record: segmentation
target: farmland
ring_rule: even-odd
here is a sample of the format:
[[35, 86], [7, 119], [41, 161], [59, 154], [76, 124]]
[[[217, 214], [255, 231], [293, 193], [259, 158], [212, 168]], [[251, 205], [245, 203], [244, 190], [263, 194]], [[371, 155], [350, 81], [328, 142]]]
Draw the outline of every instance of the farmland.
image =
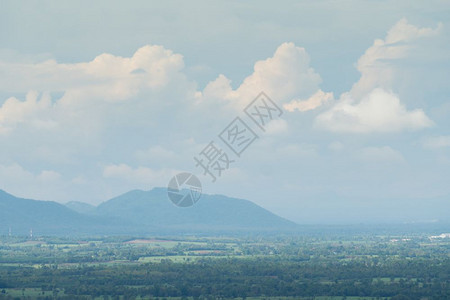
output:
[[2, 237], [0, 247], [0, 299], [153, 299], [157, 298], [176, 299], [240, 298], [255, 299], [335, 299], [398, 299], [448, 299], [450, 288], [450, 239], [433, 239], [426, 235], [400, 236], [348, 236], [270, 237], [123, 237], [119, 236], [79, 238], [67, 237]]

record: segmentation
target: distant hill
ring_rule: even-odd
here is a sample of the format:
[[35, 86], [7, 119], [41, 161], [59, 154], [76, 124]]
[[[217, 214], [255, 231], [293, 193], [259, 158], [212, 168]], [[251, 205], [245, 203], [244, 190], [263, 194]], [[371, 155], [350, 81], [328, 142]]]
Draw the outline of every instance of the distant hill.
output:
[[150, 191], [134, 190], [105, 202], [96, 207], [80, 202], [71, 202], [65, 205], [49, 201], [41, 201], [19, 198], [0, 190], [0, 234], [6, 234], [10, 226], [13, 234], [28, 234], [31, 227], [36, 234], [138, 234], [193, 234], [226, 233], [274, 232], [295, 230], [297, 225], [270, 212], [249, 201], [217, 195], [203, 195], [201, 200], [193, 207], [183, 208], [177, 207], [168, 200], [166, 188], [156, 188]]
[[75, 234], [82, 233], [93, 227], [101, 228], [107, 225], [104, 219], [91, 217], [78, 213], [58, 203], [50, 201], [41, 201], [19, 198], [0, 190], [0, 234], [5, 234], [10, 227], [13, 234], [28, 234], [31, 228], [36, 234], [50, 234], [73, 233]]
[[181, 208], [177, 207], [167, 199], [167, 190], [163, 188], [156, 188], [150, 191], [134, 190], [100, 204], [96, 209], [96, 213], [101, 216], [116, 217], [130, 221], [137, 225], [143, 225], [150, 230], [152, 228], [159, 228], [163, 230], [175, 230], [179, 232], [212, 231], [230, 231], [234, 230], [243, 231], [247, 230], [254, 231], [273, 231], [294, 229], [297, 225], [292, 222], [280, 217], [257, 205], [247, 200], [232, 198], [220, 195], [204, 195], [193, 207]]
[[76, 201], [73, 201], [66, 203], [65, 206], [74, 211], [83, 214], [95, 214], [96, 210], [96, 206], [87, 203]]

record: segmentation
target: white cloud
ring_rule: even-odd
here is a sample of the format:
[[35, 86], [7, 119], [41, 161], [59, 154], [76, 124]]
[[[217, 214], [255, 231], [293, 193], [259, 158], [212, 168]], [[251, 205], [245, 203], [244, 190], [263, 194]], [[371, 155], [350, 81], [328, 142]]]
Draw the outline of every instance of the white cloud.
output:
[[45, 93], [38, 99], [39, 94], [36, 92], [29, 92], [26, 97], [25, 101], [21, 101], [14, 97], [7, 99], [0, 108], [0, 134], [9, 134], [19, 123], [27, 123], [35, 129], [48, 129], [55, 128], [57, 124], [51, 117], [48, 113], [52, 106], [50, 96]]
[[328, 93], [321, 91], [323, 90], [319, 90], [309, 98], [306, 100], [300, 101], [302, 100], [293, 100], [289, 103], [283, 105], [284, 108], [288, 111], [292, 112], [296, 110], [303, 112], [316, 109], [317, 108], [332, 101], [333, 101], [334, 97], [333, 98], [333, 93]]
[[424, 28], [418, 28], [408, 23], [406, 19], [402, 19], [389, 30], [385, 40], [377, 39], [373, 44], [358, 61], [357, 67], [361, 74], [360, 80], [356, 82], [348, 93], [343, 93], [333, 107], [317, 116], [315, 122], [317, 126], [334, 132], [368, 133], [375, 132], [397, 132], [405, 130], [416, 130], [429, 127], [434, 124], [421, 109], [408, 110], [401, 102], [398, 95], [391, 92], [398, 76], [392, 62], [407, 56], [409, 50], [413, 48], [415, 40], [434, 35], [439, 32], [441, 25], [436, 29]]
[[54, 60], [48, 60], [37, 64], [29, 63], [16, 63], [0, 62], [0, 76], [2, 80], [0, 84], [0, 89], [4, 91], [20, 92], [32, 90], [45, 91], [76, 91], [83, 90], [97, 96], [102, 96], [104, 100], [122, 100], [136, 93], [139, 88], [146, 88], [156, 89], [166, 86], [169, 82], [180, 76], [180, 72], [184, 67], [183, 57], [161, 46], [153, 45], [148, 45], [138, 49], [132, 57], [121, 57], [106, 53], [99, 55], [90, 62], [74, 63], [59, 63]]
[[363, 55], [359, 59], [357, 65], [357, 70], [361, 73], [361, 77], [358, 82], [354, 84], [350, 93], [353, 98], [359, 99], [375, 88], [383, 88], [388, 90], [392, 89], [398, 75], [393, 64], [394, 61], [408, 56], [415, 45], [414, 43], [419, 39], [436, 35], [440, 32], [442, 25], [440, 23], [436, 29], [426, 28], [419, 28], [413, 25], [409, 24], [404, 17], [389, 30], [385, 39], [376, 39], [371, 47], [369, 47]]
[[372, 132], [397, 132], [405, 130], [416, 130], [432, 126], [433, 122], [429, 119], [421, 109], [408, 111], [395, 94], [379, 89], [374, 89], [370, 94], [363, 98], [360, 102], [356, 103], [348, 94], [343, 96], [331, 109], [317, 116], [316, 121], [316, 125], [322, 128], [335, 132], [367, 133]]
[[166, 149], [159, 145], [155, 145], [157, 146], [152, 146], [145, 150], [138, 150], [135, 155], [138, 160], [144, 162], [148, 162], [163, 161], [172, 160], [176, 158], [176, 154], [174, 151]]
[[422, 141], [422, 145], [426, 148], [430, 149], [434, 149], [445, 148], [450, 147], [450, 136], [435, 136], [433, 137], [429, 137], [425, 139]]
[[[71, 179], [66, 182], [57, 172], [47, 171], [37, 175], [30, 173], [30, 180], [54, 189], [52, 182], [60, 181], [57, 196], [63, 195], [61, 189], [68, 186], [83, 184], [85, 189], [92, 190], [99, 186], [104, 189], [124, 190], [137, 187], [146, 189], [152, 186], [164, 186], [175, 172], [171, 169], [181, 165], [193, 167], [192, 158], [198, 145], [184, 145], [181, 152], [172, 150], [184, 139], [192, 137], [188, 128], [208, 124], [202, 118], [212, 118], [216, 121], [228, 117], [224, 112], [228, 106], [233, 116], [238, 105], [246, 106], [261, 90], [267, 91], [274, 101], [278, 102], [310, 96], [317, 88], [320, 78], [309, 65], [309, 58], [305, 50], [290, 43], [284, 43], [278, 48], [272, 57], [256, 63], [253, 73], [235, 90], [231, 89], [230, 81], [224, 76], [220, 76], [201, 92], [196, 90], [195, 82], [189, 81], [183, 73], [184, 64], [182, 56], [160, 46], [146, 46], [139, 49], [130, 57], [122, 57], [105, 53], [88, 62], [76, 63], [59, 63], [53, 60], [37, 63], [30, 62], [12, 63], [1, 62], [0, 77], [5, 78], [0, 83], [1, 92], [27, 93], [26, 98], [12, 97], [0, 105], [0, 141], [12, 146], [0, 150], [1, 155], [9, 159], [4, 162], [21, 161], [44, 163], [64, 169], [64, 175]], [[267, 125], [267, 135], [286, 134], [289, 130], [286, 120], [277, 120]], [[98, 166], [105, 165], [104, 158], [114, 160], [118, 157], [129, 157], [124, 164], [112, 164], [98, 170]], [[109, 188], [104, 183], [114, 181], [114, 188]], [[180, 129], [186, 131], [187, 136], [178, 136]], [[215, 116], [211, 114], [212, 110], [221, 112]], [[160, 145], [164, 143], [173, 148], [165, 148]], [[146, 165], [136, 168], [131, 165]], [[38, 92], [28, 92], [31, 88]]]
[[[8, 133], [19, 123], [29, 124], [34, 128], [40, 127], [47, 128], [70, 126], [76, 126], [78, 131], [85, 125], [87, 134], [102, 126], [104, 119], [111, 113], [114, 118], [115, 102], [129, 101], [139, 96], [138, 101], [151, 103], [157, 99], [151, 94], [160, 93], [162, 89], [173, 90], [167, 87], [174, 82], [185, 93], [189, 93], [190, 86], [181, 70], [185, 67], [182, 56], [160, 46], [153, 46], [147, 45], [137, 50], [132, 57], [121, 57], [105, 53], [98, 56], [90, 62], [66, 64], [50, 60], [40, 63], [14, 63], [0, 62], [0, 88], [1, 92], [28, 93], [25, 102], [13, 97], [6, 100], [0, 108], [0, 133]], [[60, 99], [51, 99], [48, 93], [44, 93], [38, 100], [39, 93], [30, 91], [64, 92]], [[129, 112], [129, 108], [121, 107], [123, 113]]]
[[7, 183], [14, 182], [17, 180], [21, 179], [22, 183], [24, 179], [25, 181], [30, 180], [31, 180], [35, 177], [31, 172], [27, 171], [17, 164], [12, 164], [10, 165], [0, 165], [0, 174], [2, 181], [2, 185], [6, 185]]
[[36, 173], [28, 170], [16, 163], [1, 165], [0, 163], [0, 188], [5, 190], [8, 192], [20, 197], [25, 197], [37, 199], [48, 199], [49, 195], [56, 197], [63, 198], [64, 181], [61, 174], [54, 170], [43, 170]]
[[305, 49], [294, 45], [293, 43], [284, 43], [278, 47], [273, 56], [264, 60], [255, 63], [253, 73], [245, 79], [239, 87], [235, 90], [232, 89], [230, 80], [223, 75], [219, 75], [217, 79], [209, 83], [203, 91], [201, 96], [203, 101], [209, 101], [213, 100], [228, 103], [233, 107], [237, 109], [242, 109], [262, 91], [263, 91], [276, 102], [280, 103], [300, 98], [308, 97], [316, 91], [321, 81], [320, 76], [309, 65], [310, 59]]
[[37, 178], [44, 183], [53, 182], [59, 181], [61, 178], [61, 174], [55, 171], [51, 170], [43, 170], [38, 176]]
[[[74, 163], [74, 158], [86, 159], [86, 156], [95, 156], [108, 146], [106, 139], [127, 139], [134, 136], [133, 129], [140, 128], [142, 134], [156, 131], [161, 120], [179, 112], [191, 104], [195, 91], [195, 83], [188, 81], [182, 71], [184, 64], [182, 56], [160, 46], [144, 46], [136, 51], [131, 57], [122, 57], [109, 54], [101, 54], [91, 61], [78, 63], [60, 63], [50, 60], [41, 63], [23, 62], [0, 62], [0, 89], [4, 94], [13, 93], [27, 93], [24, 100], [19, 96], [11, 97], [0, 105], [0, 142], [10, 144], [9, 148], [18, 148], [11, 156], [19, 157], [27, 149], [33, 149], [32, 153], [26, 153], [26, 159], [50, 162]], [[0, 154], [5, 155], [6, 150], [0, 149]]]
[[170, 170], [166, 169], [154, 170], [150, 168], [140, 166], [136, 168], [133, 168], [126, 164], [112, 164], [107, 166], [103, 170], [103, 176], [106, 178], [111, 178], [123, 180], [130, 183], [140, 186], [148, 187], [155, 186], [163, 186], [167, 184], [167, 180], [178, 172], [175, 170]]
[[[164, 186], [179, 166], [192, 171], [196, 171], [192, 158], [214, 135], [199, 136], [218, 124], [219, 129], [227, 124], [229, 116], [233, 117], [262, 90], [288, 111], [306, 111], [332, 107], [316, 120], [318, 127], [340, 132], [384, 132], [423, 128], [433, 124], [422, 110], [408, 110], [395, 94], [386, 89], [372, 89], [359, 100], [348, 93], [335, 102], [332, 94], [319, 90], [320, 76], [309, 66], [309, 57], [305, 50], [289, 42], [278, 47], [273, 56], [257, 62], [252, 73], [234, 90], [231, 86], [231, 81], [222, 74], [199, 92], [194, 83], [185, 77], [183, 57], [159, 46], [145, 46], [128, 58], [103, 53], [87, 63], [61, 64], [51, 60], [41, 63], [2, 64], [0, 90], [5, 93], [27, 93], [30, 89], [44, 92], [29, 92], [24, 100], [19, 96], [8, 99], [0, 108], [0, 141], [9, 147], [0, 150], [2, 162], [21, 161], [41, 164], [48, 163], [44, 171], [30, 172], [17, 165], [8, 166], [3, 173], [4, 185], [7, 190], [20, 195], [20, 187], [26, 185], [30, 196], [56, 200], [63, 199], [75, 192], [77, 196], [92, 192], [96, 201], [135, 188], [149, 189], [154, 186]], [[310, 169], [305, 168], [299, 176], [315, 180], [311, 173], [324, 171], [311, 167], [319, 161], [320, 137], [311, 137], [306, 129], [302, 132], [305, 143], [299, 144], [293, 125], [297, 120], [287, 118], [271, 122], [266, 126], [267, 147], [261, 147], [255, 158], [270, 168], [267, 157], [277, 162], [281, 160], [285, 167], [280, 168], [281, 181], [287, 180], [284, 173], [299, 169], [306, 164], [312, 164]], [[388, 147], [362, 150], [357, 158], [367, 161], [401, 161], [401, 154]], [[241, 164], [224, 173], [224, 182], [247, 182], [241, 178], [254, 178], [265, 165], [240, 170]], [[343, 151], [343, 143], [336, 142], [328, 146], [333, 151]], [[177, 141], [192, 137], [192, 144], [180, 147]], [[4, 175], [17, 173], [16, 186]], [[345, 152], [350, 149], [352, 144], [346, 142]], [[368, 73], [369, 67], [362, 66], [361, 70]], [[274, 176], [267, 169], [264, 176]], [[123, 163], [105, 165], [111, 161]], [[312, 120], [304, 117], [303, 124]], [[52, 96], [57, 91], [58, 97]]]

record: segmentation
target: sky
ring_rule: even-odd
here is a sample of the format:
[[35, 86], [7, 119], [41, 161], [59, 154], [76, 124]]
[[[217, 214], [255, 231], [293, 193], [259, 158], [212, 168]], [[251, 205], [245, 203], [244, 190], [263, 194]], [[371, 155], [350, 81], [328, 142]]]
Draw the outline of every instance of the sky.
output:
[[[450, 3], [446, 1], [245, 1], [94, 1], [63, 2], [59, 1], [3, 1], [0, 6], [0, 188], [17, 196], [59, 202], [78, 201], [97, 204], [133, 189], [149, 190], [155, 187], [165, 187], [173, 175], [189, 171], [200, 178], [204, 194], [221, 194], [250, 200], [299, 224], [450, 221]], [[232, 152], [219, 136], [237, 116], [258, 136], [239, 156]], [[211, 141], [233, 162], [213, 181], [195, 162]], [[281, 110], [262, 130], [243, 110], [263, 91]]]

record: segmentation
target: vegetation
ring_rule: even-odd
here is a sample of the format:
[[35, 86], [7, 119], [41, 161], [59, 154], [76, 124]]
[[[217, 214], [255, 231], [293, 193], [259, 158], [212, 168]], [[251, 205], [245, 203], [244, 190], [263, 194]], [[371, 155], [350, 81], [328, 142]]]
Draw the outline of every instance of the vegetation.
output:
[[233, 298], [266, 299], [450, 299], [450, 239], [431, 239], [426, 236], [361, 236], [308, 237], [220, 238], [182, 238], [160, 239], [115, 237], [82, 239], [73, 239], [50, 237], [31, 240], [23, 237], [3, 237], [0, 246], [0, 299], [152, 299], [156, 298], [197, 299]]

